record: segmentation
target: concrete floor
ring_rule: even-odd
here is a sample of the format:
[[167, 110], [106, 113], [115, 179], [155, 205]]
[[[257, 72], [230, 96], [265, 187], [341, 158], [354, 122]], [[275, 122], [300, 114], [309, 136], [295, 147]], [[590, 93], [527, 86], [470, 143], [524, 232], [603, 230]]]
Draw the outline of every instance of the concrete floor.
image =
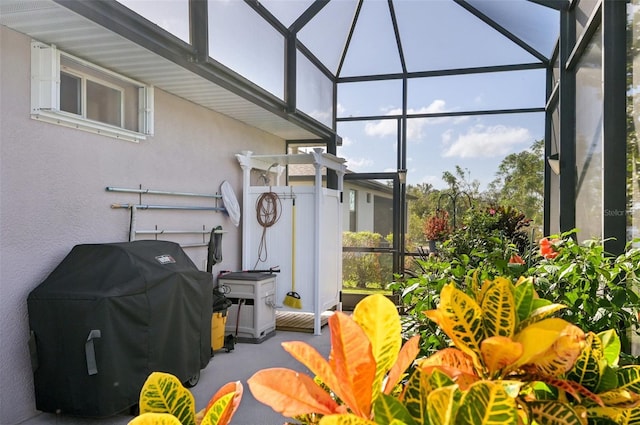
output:
[[[228, 382], [240, 380], [244, 387], [244, 395], [238, 410], [231, 421], [232, 425], [283, 425], [288, 419], [254, 399], [246, 383], [248, 378], [259, 370], [272, 367], [285, 367], [309, 374], [308, 370], [282, 349], [280, 343], [284, 341], [303, 341], [315, 347], [322, 356], [327, 358], [330, 350], [330, 339], [328, 326], [323, 326], [322, 335], [318, 336], [308, 333], [277, 331], [275, 335], [259, 344], [241, 343], [236, 344], [234, 350], [228, 353], [223, 350], [216, 353], [206, 368], [202, 370], [199, 383], [191, 389], [196, 403], [196, 411], [204, 408], [212, 395], [223, 385]], [[102, 419], [82, 418], [58, 415], [47, 413], [42, 413], [37, 416], [21, 423], [21, 425], [126, 425], [133, 417], [124, 414]]]

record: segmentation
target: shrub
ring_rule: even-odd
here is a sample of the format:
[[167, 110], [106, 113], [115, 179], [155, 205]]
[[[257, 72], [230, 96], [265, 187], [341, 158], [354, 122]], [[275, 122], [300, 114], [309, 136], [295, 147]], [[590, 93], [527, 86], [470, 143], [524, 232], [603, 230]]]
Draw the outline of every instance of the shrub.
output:
[[300, 423], [325, 425], [426, 424], [573, 424], [636, 423], [640, 417], [640, 365], [618, 367], [619, 341], [613, 330], [599, 334], [587, 333], [553, 314], [565, 307], [536, 297], [532, 280], [521, 279], [515, 284], [508, 279], [498, 278], [481, 283], [473, 278], [468, 294], [451, 284], [443, 286], [437, 308], [424, 313], [449, 335], [454, 345], [414, 363], [418, 350], [417, 336], [402, 345], [399, 335], [400, 319], [394, 305], [381, 295], [370, 295], [359, 304], [351, 317], [337, 311], [329, 320], [332, 346], [328, 361], [303, 342], [283, 342], [284, 349], [309, 368], [315, 378], [287, 369], [267, 369], [256, 372], [247, 383], [256, 399]]
[[640, 299], [636, 291], [640, 286], [640, 248], [634, 248], [630, 242], [627, 246], [625, 252], [617, 256], [613, 256], [605, 252], [602, 240], [587, 240], [579, 243], [572, 237], [576, 231], [541, 239], [539, 257], [526, 272], [526, 276], [531, 276], [534, 280], [538, 293], [543, 297], [568, 306], [562, 313], [563, 317], [587, 331], [600, 332], [606, 329], [619, 329], [624, 351], [630, 352], [630, 339], [626, 330], [635, 328], [634, 332], [639, 335], [637, 314], [640, 307]]
[[449, 215], [447, 211], [443, 210], [438, 210], [426, 219], [423, 230], [426, 240], [437, 241], [444, 241], [450, 234], [452, 229], [449, 224]]

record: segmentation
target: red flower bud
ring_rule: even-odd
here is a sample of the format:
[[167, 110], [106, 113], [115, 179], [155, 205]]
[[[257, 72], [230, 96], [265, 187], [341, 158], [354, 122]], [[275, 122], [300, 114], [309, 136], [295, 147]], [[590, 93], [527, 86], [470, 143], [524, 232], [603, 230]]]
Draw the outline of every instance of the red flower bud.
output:
[[522, 265], [526, 263], [525, 262], [518, 254], [512, 254], [509, 260], [509, 264], [518, 264]]

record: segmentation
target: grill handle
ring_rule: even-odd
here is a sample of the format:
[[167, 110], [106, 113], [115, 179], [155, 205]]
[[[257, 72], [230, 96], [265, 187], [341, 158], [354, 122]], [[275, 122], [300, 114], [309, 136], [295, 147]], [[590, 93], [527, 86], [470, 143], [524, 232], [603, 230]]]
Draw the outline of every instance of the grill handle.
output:
[[96, 360], [95, 356], [94, 339], [101, 338], [101, 331], [95, 329], [90, 331], [85, 344], [85, 353], [87, 365], [87, 369], [88, 375], [94, 375], [98, 373]]

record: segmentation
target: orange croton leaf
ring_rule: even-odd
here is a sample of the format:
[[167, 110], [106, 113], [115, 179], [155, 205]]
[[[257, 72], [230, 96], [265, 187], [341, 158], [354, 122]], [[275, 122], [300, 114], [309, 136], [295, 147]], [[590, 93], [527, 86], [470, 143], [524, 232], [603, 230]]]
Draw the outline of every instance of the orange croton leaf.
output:
[[216, 402], [218, 400], [225, 395], [230, 393], [234, 393], [232, 403], [229, 404], [218, 420], [218, 424], [221, 425], [228, 424], [237, 410], [243, 395], [243, 387], [241, 381], [236, 381], [234, 382], [230, 382], [221, 387], [213, 396], [204, 410], [205, 414]]
[[481, 352], [484, 363], [488, 370], [491, 376], [517, 361], [523, 355], [523, 347], [521, 343], [515, 342], [510, 338], [502, 336], [495, 336], [484, 339], [481, 344]]
[[329, 318], [332, 346], [328, 362], [323, 358], [315, 349], [307, 344], [295, 341], [282, 343], [283, 348], [295, 358], [306, 366], [348, 406], [354, 414], [363, 417], [369, 417], [371, 413], [372, 393], [372, 385], [375, 377], [376, 363], [372, 353], [370, 341], [360, 326], [344, 313], [337, 312]]
[[342, 388], [342, 381], [332, 369], [328, 361], [321, 356], [315, 348], [301, 341], [282, 342], [282, 347], [297, 360], [304, 365], [327, 386], [341, 399], [348, 405], [351, 400], [350, 394]]
[[470, 385], [480, 379], [474, 367], [473, 360], [469, 355], [454, 347], [451, 347], [440, 350], [429, 357], [418, 362], [418, 367], [429, 374], [434, 369], [438, 369], [444, 373], [457, 383], [460, 388], [464, 391]]
[[416, 357], [419, 352], [419, 344], [420, 336], [416, 335], [409, 339], [402, 347], [398, 355], [398, 357], [395, 363], [390, 370], [388, 374], [386, 384], [383, 392], [386, 394], [390, 394], [399, 381], [402, 374], [409, 367]]
[[422, 367], [429, 366], [440, 366], [440, 365], [452, 367], [465, 373], [476, 374], [472, 358], [461, 350], [453, 347], [449, 347], [440, 350], [428, 357], [419, 361], [418, 366]]
[[430, 375], [436, 369], [443, 373], [453, 380], [458, 386], [460, 390], [465, 391], [474, 383], [481, 379], [475, 374], [471, 374], [463, 372], [457, 369], [450, 366], [443, 365], [439, 365], [433, 366], [426, 365], [421, 367], [421, 369], [425, 374]]
[[337, 413], [345, 413], [346, 409], [338, 404], [332, 397], [308, 376], [286, 368], [272, 368], [258, 371], [248, 380], [250, 390], [255, 398], [285, 416], [292, 417], [314, 413], [326, 415]]
[[331, 350], [329, 358], [329, 363], [336, 376], [341, 380], [342, 388], [348, 391], [350, 398], [346, 399], [339, 395], [342, 400], [350, 407], [354, 414], [368, 419], [371, 415], [373, 387], [377, 366], [373, 355], [371, 343], [364, 330], [350, 317], [343, 313], [337, 312], [328, 319], [331, 332]]

